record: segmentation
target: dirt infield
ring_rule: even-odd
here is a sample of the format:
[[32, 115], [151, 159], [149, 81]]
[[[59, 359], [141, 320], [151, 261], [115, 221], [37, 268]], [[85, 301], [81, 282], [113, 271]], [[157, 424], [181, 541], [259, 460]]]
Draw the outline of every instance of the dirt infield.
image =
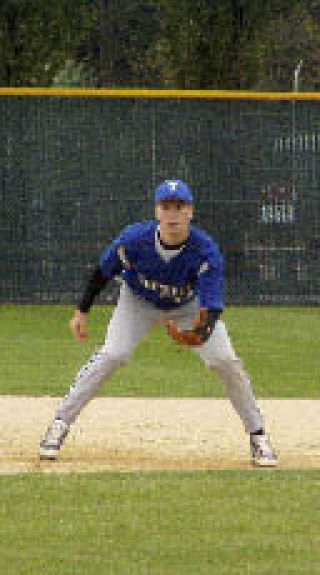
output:
[[[53, 415], [59, 398], [34, 398], [1, 396], [0, 404], [0, 473], [41, 472], [90, 472], [106, 470], [119, 471], [154, 470], [187, 470], [250, 469], [248, 440], [236, 415], [227, 400], [207, 399], [149, 399], [103, 398], [93, 400], [82, 413], [74, 425], [58, 462], [40, 462], [38, 456], [39, 441]], [[280, 469], [320, 468], [320, 400], [264, 400], [259, 403], [268, 423], [268, 428], [280, 457]]]

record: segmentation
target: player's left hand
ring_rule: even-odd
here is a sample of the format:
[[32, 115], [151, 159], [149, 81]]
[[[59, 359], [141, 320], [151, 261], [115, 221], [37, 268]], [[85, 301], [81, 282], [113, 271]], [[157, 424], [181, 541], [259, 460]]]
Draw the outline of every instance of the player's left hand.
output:
[[207, 308], [201, 308], [199, 317], [194, 324], [193, 329], [189, 330], [180, 330], [177, 326], [173, 321], [169, 321], [167, 328], [169, 334], [172, 339], [184, 345], [193, 346], [199, 346], [203, 344], [210, 336], [214, 327], [209, 323], [209, 316]]

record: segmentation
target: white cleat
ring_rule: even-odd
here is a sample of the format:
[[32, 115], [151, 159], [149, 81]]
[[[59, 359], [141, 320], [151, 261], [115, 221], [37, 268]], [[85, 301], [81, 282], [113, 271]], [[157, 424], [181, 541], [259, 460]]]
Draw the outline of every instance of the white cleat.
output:
[[59, 456], [60, 449], [69, 431], [69, 426], [61, 419], [55, 419], [48, 428], [44, 438], [40, 444], [40, 460], [56, 460]]
[[252, 462], [255, 465], [261, 467], [274, 467], [278, 465], [279, 461], [274, 449], [271, 444], [269, 439], [266, 434], [261, 435], [257, 434], [250, 434], [250, 447]]

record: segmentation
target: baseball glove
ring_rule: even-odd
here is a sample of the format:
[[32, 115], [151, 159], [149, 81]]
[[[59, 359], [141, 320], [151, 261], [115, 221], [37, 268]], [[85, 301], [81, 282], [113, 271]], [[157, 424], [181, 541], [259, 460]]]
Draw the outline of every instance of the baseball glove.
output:
[[220, 314], [217, 310], [209, 310], [205, 308], [201, 308], [199, 317], [194, 324], [193, 329], [189, 330], [180, 330], [172, 320], [167, 325], [168, 333], [172, 339], [184, 345], [193, 346], [200, 346], [208, 340], [214, 328], [216, 322]]

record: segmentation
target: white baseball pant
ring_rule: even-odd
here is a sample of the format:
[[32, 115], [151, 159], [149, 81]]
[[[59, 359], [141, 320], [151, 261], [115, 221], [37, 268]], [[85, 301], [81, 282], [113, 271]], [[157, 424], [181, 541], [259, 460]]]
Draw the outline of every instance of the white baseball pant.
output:
[[[165, 311], [157, 309], [150, 303], [134, 294], [127, 285], [123, 284], [121, 288], [118, 302], [108, 326], [105, 342], [101, 347], [80, 370], [68, 394], [59, 405], [56, 416], [69, 425], [73, 422], [84, 407], [97, 393], [101, 387], [111, 376], [115, 370], [129, 361], [133, 352], [140, 342], [155, 325], [173, 320], [182, 329], [190, 328], [199, 314], [200, 307], [199, 301], [195, 299], [175, 310]], [[202, 345], [191, 349], [200, 356], [207, 366], [217, 372], [225, 385], [227, 395], [240, 418], [247, 433], [251, 433], [259, 429], [264, 429], [264, 421], [252, 389], [249, 378], [243, 367], [243, 363], [236, 355], [223, 321], [218, 320], [209, 340]]]

